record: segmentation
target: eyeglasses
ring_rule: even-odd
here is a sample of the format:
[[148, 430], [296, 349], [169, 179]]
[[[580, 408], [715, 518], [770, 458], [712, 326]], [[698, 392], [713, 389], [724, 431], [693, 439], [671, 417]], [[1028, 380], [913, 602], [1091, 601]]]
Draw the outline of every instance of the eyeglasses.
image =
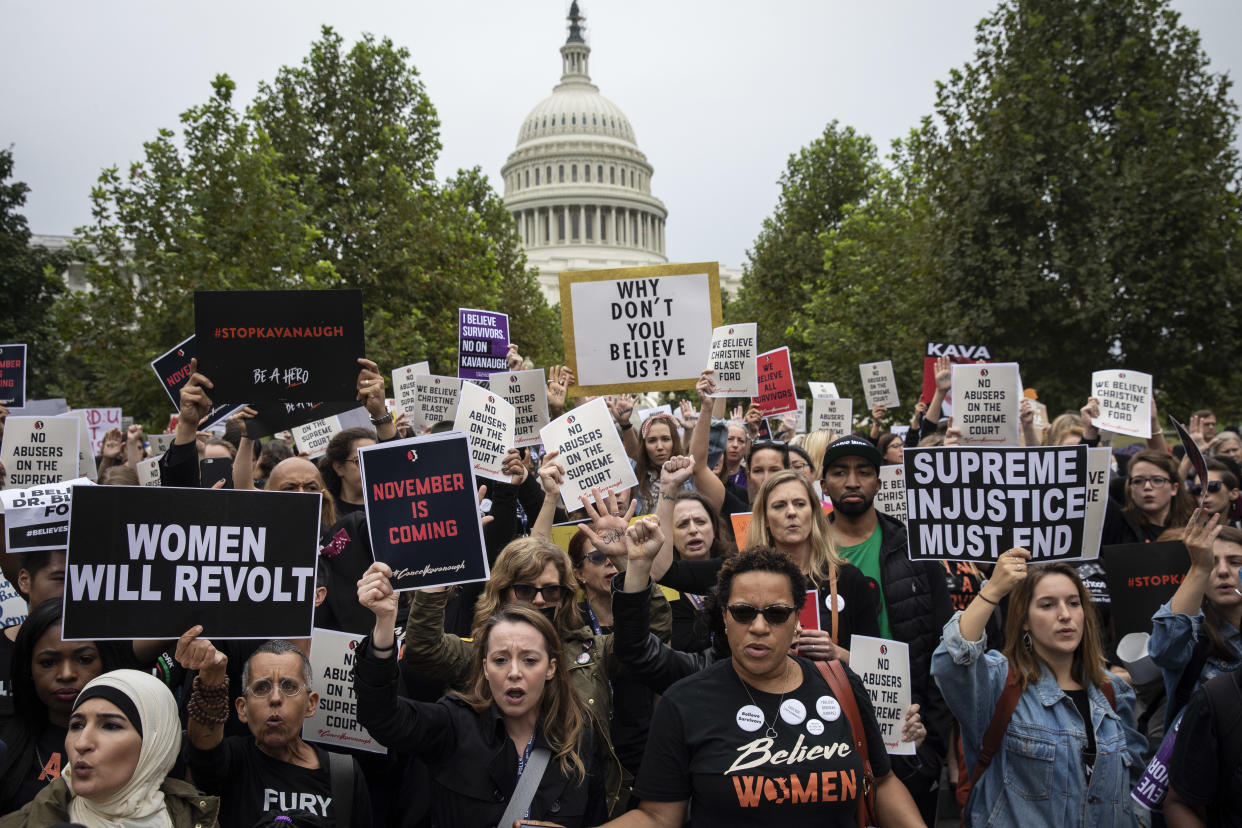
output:
[[304, 688], [303, 683], [291, 678], [283, 678], [274, 684], [271, 680], [261, 679], [254, 682], [246, 689], [247, 693], [257, 698], [266, 698], [271, 695], [274, 689], [278, 689], [281, 694], [288, 697], [294, 697], [300, 694]]
[[513, 584], [511, 588], [515, 597], [522, 601], [533, 602], [537, 593], [541, 594], [545, 603], [557, 603], [563, 599], [566, 591], [564, 587], [558, 584], [551, 584], [540, 587], [530, 584]]
[[810, 464], [804, 460], [798, 459], [791, 459], [790, 464], [790, 469], [796, 471], [801, 471], [810, 468]]
[[766, 623], [772, 626], [778, 626], [787, 622], [797, 608], [791, 606], [775, 604], [767, 606], [761, 609], [745, 603], [728, 604], [728, 611], [735, 621], [741, 624], [748, 625], [752, 623], [758, 615], [762, 614]]
[[1160, 488], [1172, 482], [1169, 477], [1154, 476], [1152, 477], [1134, 477], [1129, 479], [1129, 484], [1137, 488], [1144, 488], [1149, 484], [1154, 488]]
[[[1206, 486], [1206, 491], [1213, 494], [1218, 493], [1222, 487], [1222, 481], [1217, 480], [1215, 481], [1209, 481]], [[1203, 485], [1195, 483], [1189, 487], [1191, 494], [1197, 497], [1201, 495], [1204, 489]]]
[[608, 559], [606, 554], [598, 550], [592, 550], [584, 555], [585, 560], [595, 565], [603, 565]]

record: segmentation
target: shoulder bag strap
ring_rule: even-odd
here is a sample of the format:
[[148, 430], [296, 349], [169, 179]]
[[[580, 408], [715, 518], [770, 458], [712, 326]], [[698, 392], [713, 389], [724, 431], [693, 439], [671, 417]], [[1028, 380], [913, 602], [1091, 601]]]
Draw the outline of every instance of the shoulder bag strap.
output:
[[836, 573], [830, 579], [830, 597], [831, 605], [830, 609], [831, 619], [831, 635], [834, 646], [839, 644], [839, 634], [838, 636], [839, 624], [837, 582]]
[[349, 828], [352, 824], [352, 813], [354, 778], [354, 761], [351, 756], [327, 751], [331, 793], [333, 798], [335, 823], [342, 828]]
[[1022, 693], [1022, 689], [1018, 682], [1013, 666], [1010, 665], [1005, 687], [984, 736], [980, 752], [970, 777], [970, 782], [972, 789], [986, 770], [995, 754], [1000, 749], [1003, 736], [1007, 729]]
[[850, 725], [853, 746], [862, 759], [864, 781], [862, 795], [856, 812], [859, 828], [863, 828], [872, 822], [868, 819], [874, 811], [874, 777], [869, 757], [866, 734], [852, 686], [839, 660], [814, 662], [838, 702]]
[[515, 821], [523, 817], [527, 813], [550, 759], [550, 750], [545, 747], [538, 747], [533, 750], [519, 779], [513, 795], [496, 828], [510, 828]]

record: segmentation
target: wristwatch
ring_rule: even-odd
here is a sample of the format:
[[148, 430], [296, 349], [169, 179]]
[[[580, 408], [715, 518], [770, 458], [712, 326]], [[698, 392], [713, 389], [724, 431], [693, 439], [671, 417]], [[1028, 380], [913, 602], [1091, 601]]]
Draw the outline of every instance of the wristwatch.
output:
[[370, 418], [371, 423], [377, 427], [391, 422], [395, 422], [395, 414], [390, 411], [383, 416], [378, 418], [374, 417]]

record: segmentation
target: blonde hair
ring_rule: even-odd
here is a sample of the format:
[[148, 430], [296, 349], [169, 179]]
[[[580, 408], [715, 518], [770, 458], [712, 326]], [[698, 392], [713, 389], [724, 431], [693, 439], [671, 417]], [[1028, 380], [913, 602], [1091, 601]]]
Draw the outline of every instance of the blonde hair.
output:
[[828, 445], [838, 437], [834, 431], [827, 429], [818, 429], [805, 435], [802, 447], [810, 457], [814, 467], [813, 475], [815, 480], [822, 480], [823, 474], [823, 460]]
[[474, 627], [483, 624], [511, 602], [506, 594], [514, 584], [533, 582], [551, 562], [556, 568], [565, 595], [555, 613], [556, 625], [558, 636], [584, 625], [573, 597], [578, 588], [570, 559], [564, 551], [549, 540], [527, 536], [513, 540], [502, 549], [491, 568], [491, 576], [476, 603], [474, 618]]
[[810, 548], [806, 566], [807, 573], [816, 584], [825, 583], [834, 578], [838, 569], [847, 563], [838, 553], [830, 532], [828, 522], [813, 486], [796, 472], [785, 470], [766, 477], [754, 501], [747, 539], [747, 548], [766, 547], [774, 546], [766, 516], [767, 502], [775, 488], [786, 483], [796, 482], [802, 486], [812, 507], [812, 522], [809, 540]]
[[1076, 434], [1081, 437], [1085, 434], [1083, 418], [1078, 413], [1066, 412], [1056, 417], [1050, 425], [1046, 434], [1043, 445], [1048, 446], [1058, 446], [1064, 438], [1072, 434]]

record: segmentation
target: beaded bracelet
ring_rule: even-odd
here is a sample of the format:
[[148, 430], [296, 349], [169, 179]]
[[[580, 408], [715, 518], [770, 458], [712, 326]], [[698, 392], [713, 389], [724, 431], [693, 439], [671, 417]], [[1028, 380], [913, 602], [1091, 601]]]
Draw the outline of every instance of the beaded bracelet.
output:
[[221, 684], [210, 686], [203, 684], [199, 675], [194, 677], [192, 694], [187, 705], [187, 712], [190, 718], [200, 724], [211, 726], [225, 723], [229, 716], [229, 681], [227, 675]]

